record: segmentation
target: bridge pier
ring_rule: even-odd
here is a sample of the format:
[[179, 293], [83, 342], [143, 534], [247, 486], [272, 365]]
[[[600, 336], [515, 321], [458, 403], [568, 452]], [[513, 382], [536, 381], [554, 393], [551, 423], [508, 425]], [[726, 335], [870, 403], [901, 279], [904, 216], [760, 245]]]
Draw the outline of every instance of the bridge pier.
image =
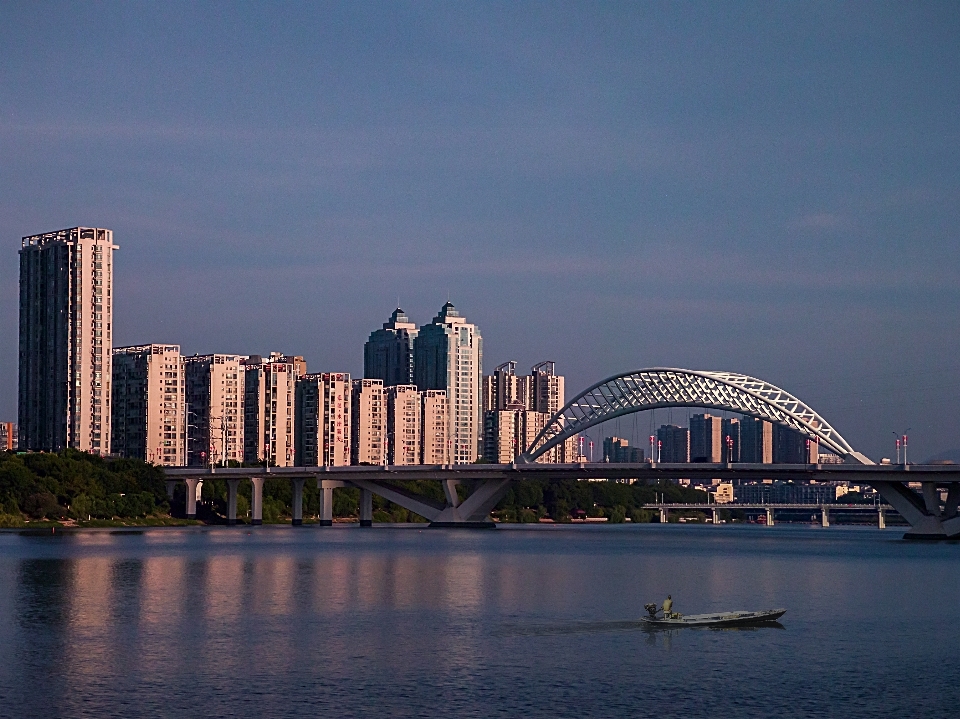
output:
[[257, 526], [262, 525], [263, 491], [264, 477], [251, 477], [252, 489], [251, 514], [251, 523]]
[[333, 522], [333, 490], [338, 487], [342, 487], [347, 486], [345, 482], [336, 480], [330, 480], [317, 478], [317, 488], [321, 490], [321, 497], [320, 526], [332, 526]]
[[227, 479], [227, 525], [236, 525], [237, 517], [237, 502], [238, 488], [240, 481], [239, 479]]
[[668, 523], [668, 510], [664, 507], [660, 507], [660, 523]]
[[770, 527], [774, 525], [774, 510], [768, 506], [766, 509], [766, 526]]
[[821, 506], [822, 520], [822, 527], [826, 528], [830, 526], [829, 511], [826, 506]]
[[203, 480], [196, 478], [185, 478], [186, 488], [186, 515], [188, 519], [195, 519], [197, 511], [197, 500], [201, 490]]
[[305, 478], [291, 478], [293, 498], [292, 499], [292, 526], [301, 526], [303, 522], [302, 519], [303, 493]]
[[878, 508], [878, 528], [882, 530], [886, 528], [885, 514], [885, 510], [882, 508]]
[[920, 496], [901, 481], [876, 481], [871, 483], [885, 501], [889, 504], [912, 526], [904, 535], [904, 539], [944, 539], [960, 537], [960, 516], [957, 516], [957, 506], [960, 501], [960, 487], [952, 483], [943, 507], [941, 509], [939, 493], [935, 482], [923, 482]]
[[712, 523], [715, 525], [719, 524], [719, 513], [718, 511], [715, 507], [712, 511]]
[[177, 482], [176, 480], [166, 480], [165, 483], [168, 500], [172, 501], [174, 498], [174, 493]]
[[372, 492], [365, 489], [360, 489], [360, 505], [359, 509], [360, 513], [360, 527], [372, 527]]

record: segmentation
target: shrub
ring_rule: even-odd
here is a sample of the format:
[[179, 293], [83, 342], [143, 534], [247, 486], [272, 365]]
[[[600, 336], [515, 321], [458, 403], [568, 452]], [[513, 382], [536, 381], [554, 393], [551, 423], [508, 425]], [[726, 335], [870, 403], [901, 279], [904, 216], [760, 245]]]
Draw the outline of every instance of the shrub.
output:
[[35, 519], [52, 518], [54, 519], [60, 516], [62, 510], [55, 496], [49, 492], [40, 492], [29, 495], [24, 502], [24, 508], [25, 512]]

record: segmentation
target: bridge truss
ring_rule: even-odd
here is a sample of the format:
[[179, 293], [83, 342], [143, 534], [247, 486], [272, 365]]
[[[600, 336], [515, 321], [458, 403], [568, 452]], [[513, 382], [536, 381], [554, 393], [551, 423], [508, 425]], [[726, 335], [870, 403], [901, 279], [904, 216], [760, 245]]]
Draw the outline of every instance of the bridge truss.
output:
[[532, 461], [567, 439], [603, 422], [640, 411], [676, 407], [696, 407], [734, 412], [787, 426], [852, 462], [864, 464], [873, 464], [865, 456], [855, 451], [836, 429], [810, 407], [786, 391], [760, 379], [731, 372], [699, 371], [671, 368], [650, 368], [619, 374], [593, 385], [565, 405], [539, 434], [521, 457], [521, 461]]

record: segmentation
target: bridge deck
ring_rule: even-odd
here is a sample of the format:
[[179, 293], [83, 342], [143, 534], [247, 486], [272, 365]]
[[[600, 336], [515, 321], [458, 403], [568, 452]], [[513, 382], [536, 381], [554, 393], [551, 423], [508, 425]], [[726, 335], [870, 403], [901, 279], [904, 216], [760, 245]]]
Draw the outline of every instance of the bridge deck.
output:
[[868, 482], [917, 482], [960, 483], [960, 465], [762, 464], [716, 464], [690, 463], [674, 464], [646, 462], [635, 464], [601, 463], [556, 464], [536, 463], [445, 465], [303, 467], [262, 467], [228, 468], [190, 467], [163, 468], [168, 479], [196, 478], [243, 479], [254, 477], [272, 477], [289, 479], [304, 477], [334, 480], [403, 481], [456, 479], [463, 480], [522, 479], [635, 479], [651, 481], [685, 478], [692, 479], [733, 479], [756, 481], [764, 479]]

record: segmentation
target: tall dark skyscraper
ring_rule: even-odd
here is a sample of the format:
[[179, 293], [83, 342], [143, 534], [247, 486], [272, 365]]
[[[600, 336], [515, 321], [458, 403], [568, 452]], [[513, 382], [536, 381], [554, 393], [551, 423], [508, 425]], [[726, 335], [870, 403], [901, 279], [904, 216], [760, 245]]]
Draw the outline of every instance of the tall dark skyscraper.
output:
[[665, 463], [685, 463], [690, 461], [689, 449], [690, 439], [689, 429], [674, 425], [663, 425], [657, 431], [657, 439], [660, 444], [659, 451], [660, 455], [659, 461]]
[[19, 399], [19, 447], [26, 450], [58, 451], [68, 447], [103, 455], [111, 453], [112, 294], [112, 253], [114, 249], [112, 230], [97, 228], [76, 227], [22, 238], [20, 256]]
[[773, 463], [796, 464], [817, 463], [818, 444], [814, 442], [809, 442], [805, 436], [796, 430], [778, 424], [773, 427]]
[[415, 324], [411, 323], [402, 309], [397, 308], [392, 314], [388, 322], [383, 324], [383, 328], [372, 332], [364, 347], [364, 378], [381, 380], [384, 386], [407, 385], [414, 383], [414, 341], [418, 333]]
[[764, 463], [768, 464], [773, 462], [773, 426], [770, 422], [743, 415], [740, 421], [740, 461], [747, 463]]

